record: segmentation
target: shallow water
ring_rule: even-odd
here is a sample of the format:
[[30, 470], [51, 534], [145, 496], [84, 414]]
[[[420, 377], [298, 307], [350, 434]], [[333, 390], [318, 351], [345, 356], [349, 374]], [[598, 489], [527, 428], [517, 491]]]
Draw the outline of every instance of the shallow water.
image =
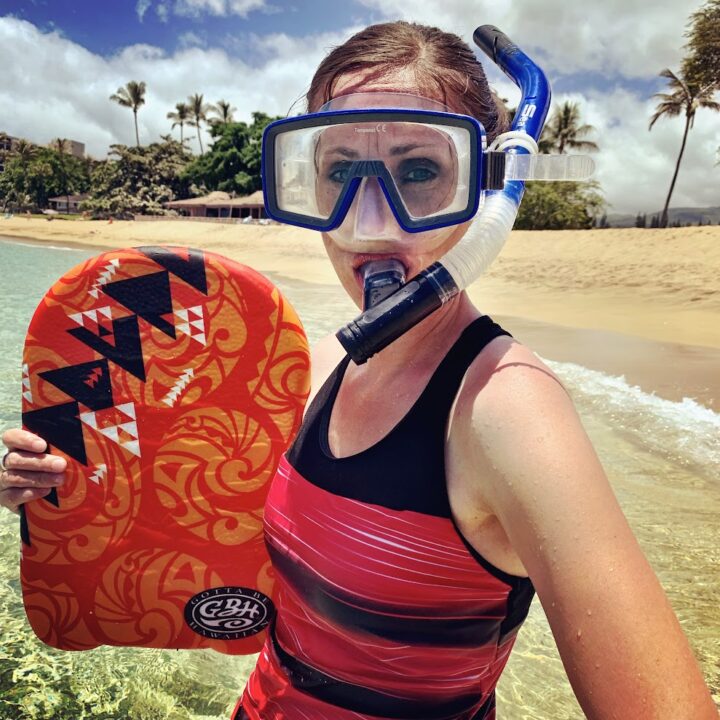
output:
[[[583, 421], [637, 537], [661, 581], [700, 662], [717, 703], [720, 699], [720, 602], [720, 552], [717, 541], [717, 520], [720, 515], [720, 415], [690, 399], [675, 403], [647, 393], [621, 379], [568, 363], [548, 362], [572, 394]], [[36, 305], [53, 280], [93, 252], [0, 241], [0, 266], [4, 269], [0, 297], [4, 316], [0, 328], [0, 429], [19, 423], [20, 362], [24, 332]], [[499, 687], [499, 717], [514, 720], [574, 719], [583, 717], [568, 683], [541, 606], [535, 601]], [[299, 312], [311, 342], [328, 334], [355, 315], [355, 309], [339, 287], [304, 283], [276, 276], [272, 278]], [[6, 619], [22, 615], [17, 576], [9, 580], [0, 610], [0, 627], [5, 627]], [[235, 690], [242, 689], [243, 674], [252, 667], [252, 659], [227, 658], [227, 664], [239, 670]], [[0, 518], [0, 537], [11, 538], [16, 519], [4, 512]], [[16, 547], [0, 547], [0, 562], [16, 564]], [[34, 652], [53, 653], [37, 647]]]

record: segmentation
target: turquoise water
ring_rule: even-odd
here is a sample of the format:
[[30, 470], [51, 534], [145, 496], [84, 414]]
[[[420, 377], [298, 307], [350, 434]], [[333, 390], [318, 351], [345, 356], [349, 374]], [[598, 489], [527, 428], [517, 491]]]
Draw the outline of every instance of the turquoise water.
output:
[[[719, 636], [720, 620], [720, 552], [717, 541], [717, 519], [720, 515], [720, 415], [688, 399], [676, 403], [648, 394], [618, 378], [572, 364], [548, 362], [568, 388], [635, 533], [661, 581], [697, 655], [716, 698], [720, 701]], [[4, 268], [0, 295], [4, 317], [0, 327], [0, 429], [18, 425], [20, 418], [20, 372], [23, 335], [37, 304], [52, 281], [94, 252], [0, 241], [0, 267]], [[536, 600], [499, 687], [499, 718], [511, 720], [567, 720], [583, 717], [571, 691], [540, 604]], [[270, 277], [294, 305], [304, 323], [311, 343], [335, 330], [356, 312], [339, 287], [304, 283], [275, 276]], [[22, 616], [17, 577], [17, 552], [10, 539], [16, 537], [16, 519], [8, 513], [0, 514], [0, 562], [5, 563], [7, 583], [0, 582], [0, 628]], [[227, 693], [239, 692], [253, 660], [222, 658], [228, 667], [239, 668], [240, 677]], [[193, 674], [202, 673], [201, 653], [178, 653], [176, 662], [193, 665]], [[58, 658], [37, 643], [33, 652]], [[0, 676], [5, 660], [0, 652]]]

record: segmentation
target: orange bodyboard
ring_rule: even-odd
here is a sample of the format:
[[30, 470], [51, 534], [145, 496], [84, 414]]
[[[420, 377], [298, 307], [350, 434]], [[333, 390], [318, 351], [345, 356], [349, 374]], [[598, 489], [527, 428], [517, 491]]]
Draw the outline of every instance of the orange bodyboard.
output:
[[294, 310], [269, 280], [247, 267], [213, 253], [180, 247], [142, 247], [108, 252], [82, 263], [59, 279], [45, 295], [31, 321], [24, 348], [22, 389], [23, 426], [47, 439], [52, 452], [68, 458], [65, 484], [23, 507], [21, 575], [25, 608], [32, 628], [41, 640], [58, 649], [85, 650], [102, 644], [162, 648], [211, 648], [234, 655], [258, 652], [273, 614], [273, 572], [263, 543], [262, 516], [267, 490], [280, 458], [298, 428], [309, 389], [309, 354], [305, 334]]

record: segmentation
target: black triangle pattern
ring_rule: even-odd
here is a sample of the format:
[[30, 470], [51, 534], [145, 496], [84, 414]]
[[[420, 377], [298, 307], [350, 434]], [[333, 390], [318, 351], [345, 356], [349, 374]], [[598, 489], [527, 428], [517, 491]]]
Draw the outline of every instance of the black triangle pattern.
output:
[[207, 282], [204, 257], [201, 251], [194, 249], [188, 249], [187, 260], [167, 248], [156, 246], [144, 246], [137, 249], [151, 259], [202, 293], [207, 295]]
[[113, 406], [113, 400], [107, 359], [103, 359], [38, 373], [39, 377], [43, 378], [61, 390], [75, 400], [93, 410], [99, 410]]
[[115, 337], [115, 344], [111, 345], [101, 338], [83, 327], [69, 328], [67, 332], [109, 360], [113, 362], [132, 374], [143, 382], [145, 381], [145, 374], [141, 343], [137, 316], [133, 315], [113, 320], [113, 333]]
[[49, 445], [55, 446], [85, 466], [87, 461], [82, 425], [79, 419], [79, 407], [77, 402], [73, 401], [68, 403], [30, 411], [23, 413], [22, 418], [23, 424], [32, 432], [45, 439]]
[[173, 313], [168, 271], [162, 271], [157, 273], [121, 280], [103, 285], [102, 289], [109, 296], [135, 313], [172, 338], [176, 338], [174, 325], [161, 316]]
[[[20, 518], [20, 532], [21, 540], [26, 546], [31, 546], [31, 543], [29, 527], [25, 510], [25, 504], [19, 506]], [[59, 507], [59, 500], [56, 488], [52, 488], [49, 494], [39, 499], [41, 500], [49, 502], [56, 507]], [[49, 446], [47, 451], [50, 451]]]

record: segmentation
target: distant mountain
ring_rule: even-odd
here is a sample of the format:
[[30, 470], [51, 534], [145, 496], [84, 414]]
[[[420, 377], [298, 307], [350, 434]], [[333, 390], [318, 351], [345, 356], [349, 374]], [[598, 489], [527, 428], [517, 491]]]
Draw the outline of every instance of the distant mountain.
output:
[[[670, 208], [668, 212], [668, 224], [670, 225], [678, 221], [683, 225], [698, 225], [699, 220], [704, 224], [709, 224], [716, 225], [720, 224], [720, 206], [716, 207], [696, 208]], [[614, 227], [635, 227], [637, 214], [609, 214], [607, 218], [609, 226]], [[653, 214], [659, 217], [663, 211], [659, 210], [651, 213], [646, 213], [646, 221], [647, 227], [650, 227]]]

